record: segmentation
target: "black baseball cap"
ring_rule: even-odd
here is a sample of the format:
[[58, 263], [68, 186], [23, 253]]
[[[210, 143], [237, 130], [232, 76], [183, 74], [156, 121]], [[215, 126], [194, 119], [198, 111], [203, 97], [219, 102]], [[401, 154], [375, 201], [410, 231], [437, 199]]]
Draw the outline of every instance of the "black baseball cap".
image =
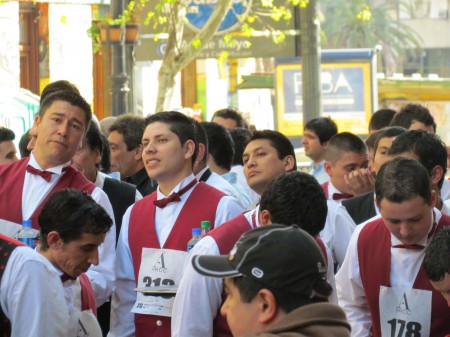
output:
[[211, 256], [194, 256], [192, 261], [194, 269], [199, 273], [205, 276], [220, 278], [231, 278], [241, 276], [255, 280], [267, 288], [300, 295], [311, 298], [319, 295], [316, 289], [323, 289], [317, 284], [326, 282], [326, 264], [321, 250], [313, 237], [297, 226], [289, 226], [272, 224], [254, 229], [243, 234], [232, 250], [229, 255]]

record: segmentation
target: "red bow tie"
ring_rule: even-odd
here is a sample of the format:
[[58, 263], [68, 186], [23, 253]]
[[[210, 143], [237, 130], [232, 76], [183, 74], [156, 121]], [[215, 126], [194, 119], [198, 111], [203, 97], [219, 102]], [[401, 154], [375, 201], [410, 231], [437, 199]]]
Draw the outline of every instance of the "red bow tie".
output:
[[63, 283], [68, 280], [74, 280], [78, 279], [76, 277], [72, 277], [69, 275], [65, 273], [63, 273], [60, 277], [62, 283]]
[[334, 199], [332, 200], [337, 200], [348, 199], [354, 197], [353, 195], [347, 194], [338, 193], [334, 193], [332, 197]]
[[397, 244], [399, 245], [394, 245], [393, 248], [400, 248], [416, 250], [421, 250], [425, 248], [423, 245], [417, 244]]
[[38, 175], [48, 182], [50, 181], [53, 173], [49, 171], [43, 171], [35, 168], [29, 165], [26, 168], [26, 170], [30, 173], [34, 175]]
[[195, 179], [192, 181], [178, 192], [174, 192], [167, 197], [159, 200], [155, 200], [153, 201], [154, 205], [160, 208], [164, 208], [166, 206], [171, 202], [177, 202], [181, 200], [180, 197], [197, 183], [197, 179]]

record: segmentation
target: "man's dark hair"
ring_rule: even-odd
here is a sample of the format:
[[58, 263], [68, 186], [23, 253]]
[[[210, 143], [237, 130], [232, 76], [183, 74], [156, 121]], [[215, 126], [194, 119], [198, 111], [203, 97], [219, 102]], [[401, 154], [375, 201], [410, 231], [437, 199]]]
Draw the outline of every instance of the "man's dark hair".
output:
[[0, 143], [6, 141], [13, 141], [15, 138], [15, 134], [11, 129], [1, 126], [0, 127]]
[[377, 141], [379, 136], [382, 131], [383, 130], [377, 130], [368, 135], [364, 142], [368, 150], [371, 149], [375, 150], [375, 144]]
[[417, 156], [422, 165], [426, 168], [430, 177], [433, 172], [433, 168], [437, 165], [441, 166], [443, 170], [443, 174], [438, 184], [439, 189], [441, 188], [444, 180], [447, 169], [447, 153], [446, 146], [437, 135], [423, 130], [411, 130], [397, 136], [388, 152], [388, 156], [396, 156], [405, 153], [412, 153]]
[[232, 166], [239, 165], [243, 165], [243, 158], [242, 160], [244, 150], [251, 138], [252, 134], [250, 130], [239, 127], [228, 130], [233, 140], [234, 146], [234, 155], [233, 157]]
[[108, 173], [110, 169], [110, 151], [109, 144], [107, 139], [101, 132], [96, 123], [91, 123], [87, 133], [84, 140], [89, 147], [93, 151], [98, 150], [101, 156], [101, 160], [100, 163], [96, 164], [97, 169], [103, 172]]
[[42, 119], [47, 109], [56, 101], [63, 101], [68, 103], [73, 106], [75, 106], [83, 110], [85, 114], [86, 120], [86, 128], [85, 132], [86, 132], [92, 119], [92, 114], [90, 106], [83, 97], [75, 92], [71, 91], [63, 91], [59, 91], [51, 92], [45, 98], [41, 100], [40, 107], [39, 115], [41, 119]]
[[400, 126], [406, 128], [404, 129], [409, 129], [411, 125], [414, 121], [420, 122], [427, 126], [432, 126], [435, 133], [436, 131], [436, 124], [433, 117], [430, 112], [427, 108], [421, 105], [417, 104], [408, 104], [402, 108], [399, 112], [395, 114], [391, 122], [390, 126]]
[[431, 205], [431, 189], [430, 178], [426, 169], [419, 161], [413, 159], [398, 157], [382, 165], [376, 176], [375, 187], [375, 193], [378, 206], [384, 198], [391, 202], [400, 203], [404, 201], [410, 200], [418, 196], [422, 197], [427, 205]]
[[343, 132], [337, 134], [330, 139], [328, 146], [325, 153], [325, 157], [326, 161], [333, 163], [340, 159], [343, 153], [347, 153], [351, 152], [358, 153], [367, 153], [367, 149], [364, 143], [361, 138], [349, 132]]
[[198, 144], [203, 144], [205, 148], [205, 153], [203, 157], [201, 162], [205, 164], [206, 166], [207, 162], [207, 155], [209, 152], [209, 146], [208, 137], [205, 129], [203, 125], [199, 122], [195, 120], [194, 122], [195, 124], [196, 137]]
[[331, 118], [327, 117], [318, 117], [313, 119], [312, 119], [305, 124], [304, 130], [309, 130], [314, 132], [318, 137], [322, 145], [330, 140], [333, 136], [337, 134], [337, 126], [335, 122]]
[[314, 177], [306, 173], [295, 171], [291, 171], [280, 175], [270, 182], [267, 188], [261, 197], [260, 204], [260, 210], [267, 210], [270, 214], [271, 222], [286, 225], [297, 225], [314, 237], [324, 228], [328, 211], [326, 198], [323, 189]]
[[48, 84], [43, 90], [40, 97], [40, 102], [42, 102], [48, 95], [58, 91], [67, 91], [77, 93], [75, 94], [81, 95], [80, 92], [76, 86], [72, 83], [66, 80], [59, 80]]
[[228, 171], [230, 171], [234, 154], [234, 144], [230, 134], [227, 129], [223, 126], [219, 124], [212, 122], [203, 122], [199, 124], [201, 124], [206, 132], [208, 140], [208, 153], [212, 155], [215, 163], [220, 167]]
[[131, 151], [135, 149], [142, 143], [142, 139], [145, 128], [145, 119], [141, 116], [129, 113], [117, 117], [109, 129], [109, 133], [115, 131], [122, 135], [128, 151]]
[[292, 170], [297, 170], [297, 166], [295, 153], [293, 145], [287, 137], [281, 133], [277, 131], [271, 130], [258, 130], [253, 132], [252, 136], [249, 142], [261, 139], [265, 139], [268, 140], [271, 146], [276, 149], [278, 156], [280, 160], [284, 159], [288, 155], [292, 156], [294, 160], [294, 166]]
[[40, 248], [45, 251], [48, 247], [47, 236], [52, 230], [58, 232], [62, 240], [66, 243], [80, 239], [83, 234], [87, 233], [96, 235], [101, 234], [106, 234], [110, 229], [113, 223], [111, 218], [102, 207], [98, 204], [87, 194], [78, 190], [72, 189], [64, 189], [54, 193], [44, 205], [38, 219], [40, 227]]
[[332, 287], [324, 280], [317, 281], [313, 288], [314, 292], [321, 295], [310, 298], [305, 296], [267, 287], [258, 282], [254, 279], [242, 276], [230, 278], [234, 285], [238, 289], [242, 302], [247, 303], [251, 302], [260, 290], [264, 289], [268, 289], [274, 296], [278, 307], [286, 313], [288, 313], [300, 307], [311, 304], [328, 301], [328, 297], [332, 292]]
[[163, 123], [169, 125], [170, 130], [177, 135], [179, 139], [181, 144], [184, 145], [188, 140], [192, 140], [195, 145], [195, 149], [194, 153], [192, 157], [192, 163], [194, 163], [198, 153], [198, 142], [195, 123], [195, 120], [179, 112], [175, 111], [163, 111], [165, 112], [160, 112], [147, 116], [145, 120], [145, 126], [157, 122]]
[[378, 147], [379, 141], [383, 138], [389, 138], [396, 137], [408, 131], [405, 128], [396, 126], [391, 126], [393, 127], [387, 127], [379, 130], [379, 134], [378, 132], [376, 137], [375, 142], [373, 146], [374, 152], [375, 153]]
[[27, 146], [31, 139], [31, 137], [29, 133], [30, 130], [28, 129], [21, 137], [18, 145], [21, 158], [29, 157], [29, 156], [31, 152], [32, 151], [28, 150]]
[[235, 109], [231, 108], [226, 108], [215, 111], [212, 117], [213, 120], [216, 117], [220, 117], [226, 119], [233, 119], [236, 123], [236, 127], [240, 127], [248, 129], [249, 127], [247, 123], [242, 116], [242, 114]]
[[424, 268], [427, 276], [431, 281], [435, 282], [440, 281], [444, 279], [446, 274], [450, 274], [450, 226], [437, 233], [428, 245], [425, 252], [424, 263]]
[[383, 128], [389, 126], [393, 118], [396, 113], [396, 111], [392, 109], [380, 109], [375, 112], [372, 115], [369, 122], [369, 132], [382, 129]]

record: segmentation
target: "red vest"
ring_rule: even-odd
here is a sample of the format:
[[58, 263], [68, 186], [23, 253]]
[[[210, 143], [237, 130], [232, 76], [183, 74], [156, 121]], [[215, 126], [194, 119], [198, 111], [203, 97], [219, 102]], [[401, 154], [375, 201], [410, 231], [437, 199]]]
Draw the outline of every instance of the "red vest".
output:
[[[226, 222], [219, 227], [208, 234], [214, 239], [218, 247], [220, 254], [223, 255], [229, 254], [232, 249], [242, 235], [246, 232], [256, 227], [256, 223], [250, 224], [244, 214], [241, 214]], [[213, 337], [232, 337], [232, 335], [225, 317], [220, 314], [220, 307], [213, 322]], [[327, 260], [326, 248], [322, 240], [317, 236], [315, 239], [323, 254], [326, 262]], [[226, 297], [224, 290], [222, 292], [222, 306], [225, 301]]]
[[[0, 259], [0, 285], [3, 275], [3, 274], [10, 256], [14, 249], [20, 246], [25, 246], [22, 242], [15, 240], [0, 233], [0, 252], [1, 250]], [[11, 336], [11, 325], [10, 321], [3, 311], [0, 305], [0, 337], [7, 337]]]
[[[10, 164], [4, 165], [0, 165], [0, 218], [20, 224], [27, 219], [22, 219], [22, 194], [24, 183], [26, 168], [30, 158], [25, 158]], [[85, 178], [81, 172], [69, 165], [62, 176], [34, 212], [30, 219], [32, 222], [32, 227], [36, 229], [40, 229], [38, 222], [38, 216], [44, 204], [56, 191], [66, 188], [72, 188], [83, 191], [91, 194], [96, 186]]]
[[97, 316], [97, 308], [95, 295], [91, 282], [88, 277], [85, 273], [81, 273], [83, 274], [80, 274], [79, 279], [81, 287], [81, 311], [83, 311], [91, 309], [94, 315]]
[[[204, 183], [200, 182], [194, 188], [182, 209], [163, 247], [160, 246], [156, 233], [154, 222], [155, 214], [155, 207], [152, 201], [156, 200], [156, 192], [154, 192], [134, 204], [133, 208], [130, 215], [129, 226], [129, 245], [132, 257], [136, 283], [138, 285], [138, 277], [141, 260], [142, 248], [162, 248], [186, 251], [187, 242], [192, 238], [192, 228], [199, 227], [201, 220], [208, 220], [212, 223], [215, 223], [216, 212], [219, 201], [225, 194], [210, 186]], [[171, 331], [170, 327], [171, 321], [169, 317], [150, 315], [135, 314], [135, 337], [141, 337], [148, 336], [171, 337]], [[157, 320], [162, 322], [161, 327], [156, 324]]]
[[[359, 265], [361, 278], [372, 319], [372, 325], [371, 329], [373, 337], [381, 337], [379, 306], [379, 292], [380, 286], [390, 287], [391, 238], [390, 233], [381, 218], [368, 223], [361, 231], [357, 243]], [[441, 294], [434, 289], [426, 276], [422, 263], [413, 285], [413, 289], [420, 289], [432, 291], [432, 300], [431, 321], [430, 336], [444, 336], [450, 333], [450, 309]], [[446, 227], [450, 226], [450, 216], [443, 214], [436, 228], [436, 232]]]

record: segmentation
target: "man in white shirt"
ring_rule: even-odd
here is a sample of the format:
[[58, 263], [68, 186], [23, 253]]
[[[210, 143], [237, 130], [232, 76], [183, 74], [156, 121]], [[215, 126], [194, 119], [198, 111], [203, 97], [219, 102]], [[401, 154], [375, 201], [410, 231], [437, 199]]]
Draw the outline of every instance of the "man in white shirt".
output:
[[99, 265], [99, 247], [103, 242], [113, 223], [111, 218], [100, 205], [85, 193], [72, 189], [63, 189], [53, 194], [44, 206], [39, 216], [39, 221], [41, 228], [37, 250], [51, 262], [55, 270], [59, 275], [63, 284], [70, 321], [67, 327], [69, 337], [78, 337], [78, 331], [83, 331], [90, 336], [103, 336], [96, 316], [97, 308], [91, 283], [85, 274], [91, 265]]
[[[81, 173], [70, 165], [71, 159], [80, 146], [89, 126], [92, 116], [89, 104], [78, 94], [74, 91], [56, 91], [47, 95], [42, 101], [39, 115], [35, 119], [35, 127], [37, 131], [37, 138], [32, 152], [29, 158], [25, 158], [10, 164], [0, 166], [0, 176], [2, 180], [0, 187], [0, 219], [7, 222], [0, 222], [0, 232], [8, 235], [15, 234], [23, 220], [31, 219], [34, 230], [39, 228], [38, 216], [43, 205], [53, 193], [64, 188], [73, 188], [88, 192], [96, 202], [104, 208], [113, 219], [114, 217], [111, 205], [108, 198], [104, 192], [86, 179]], [[115, 228], [107, 234], [105, 241], [100, 248], [100, 262], [98, 266], [92, 266], [87, 273], [92, 283], [96, 295], [97, 305], [104, 303], [111, 295], [114, 284]]]
[[60, 337], [67, 337], [67, 326], [69, 322], [69, 317], [66, 306], [63, 287], [60, 279], [50, 262], [29, 247], [0, 233], [0, 245], [2, 252], [0, 256], [0, 329], [2, 336], [20, 337], [27, 336], [45, 337], [49, 336]]
[[305, 155], [312, 160], [309, 173], [315, 177], [321, 185], [330, 179], [330, 178], [326, 171], [324, 166], [325, 162], [325, 155], [329, 140], [335, 135], [337, 134], [337, 126], [331, 118], [319, 117], [307, 122], [304, 128], [302, 143], [304, 147]]
[[352, 328], [352, 337], [403, 335], [401, 331], [405, 331], [406, 335], [419, 333], [424, 336], [444, 336], [450, 333], [448, 322], [450, 310], [442, 297], [433, 288], [426, 276], [423, 267], [424, 249], [436, 233], [450, 225], [450, 218], [435, 208], [437, 196], [430, 186], [430, 180], [427, 170], [416, 160], [405, 158], [396, 158], [382, 166], [378, 173], [375, 186], [376, 198], [381, 217], [357, 227], [351, 239], [344, 262], [336, 277], [336, 282], [339, 303], [345, 311]]
[[173, 298], [169, 299], [158, 296], [147, 296], [141, 291], [135, 292], [136, 287], [149, 291], [159, 286], [177, 287], [182, 275], [182, 270], [187, 254], [187, 243], [191, 239], [192, 228], [199, 227], [201, 221], [206, 220], [215, 228], [243, 211], [237, 200], [202, 182], [197, 182], [193, 174], [193, 166], [198, 150], [195, 133], [195, 121], [179, 112], [165, 111], [148, 116], [142, 142], [144, 150], [143, 159], [148, 175], [158, 183], [158, 189], [129, 208], [124, 216], [117, 248], [116, 272], [117, 276], [116, 288], [112, 297], [111, 328], [109, 336], [120, 337], [152, 335], [162, 337], [171, 337], [170, 324]]

